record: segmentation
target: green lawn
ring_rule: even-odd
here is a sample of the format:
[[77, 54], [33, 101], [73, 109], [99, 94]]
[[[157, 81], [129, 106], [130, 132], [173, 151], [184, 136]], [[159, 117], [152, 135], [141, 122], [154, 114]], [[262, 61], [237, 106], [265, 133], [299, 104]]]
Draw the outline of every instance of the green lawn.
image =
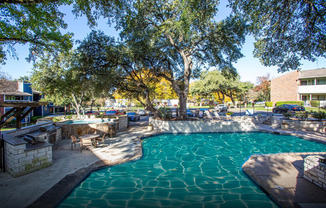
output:
[[3, 127], [5, 128], [1, 128], [1, 132], [2, 132], [13, 130], [17, 128], [9, 128]]

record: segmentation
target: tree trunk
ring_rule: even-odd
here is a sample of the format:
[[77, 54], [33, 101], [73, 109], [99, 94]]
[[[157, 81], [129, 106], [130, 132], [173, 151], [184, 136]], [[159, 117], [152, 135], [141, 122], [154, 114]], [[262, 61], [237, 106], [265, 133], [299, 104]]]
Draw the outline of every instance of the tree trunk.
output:
[[187, 96], [185, 96], [182, 94], [183, 95], [179, 95], [179, 104], [180, 108], [179, 109], [180, 113], [179, 114], [181, 119], [186, 119], [187, 117], [187, 110], [186, 106], [187, 100]]

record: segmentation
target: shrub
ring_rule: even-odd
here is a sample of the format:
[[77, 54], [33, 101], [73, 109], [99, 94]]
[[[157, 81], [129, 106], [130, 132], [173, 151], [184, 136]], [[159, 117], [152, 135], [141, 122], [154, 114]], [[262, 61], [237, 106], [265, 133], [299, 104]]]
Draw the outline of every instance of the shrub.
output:
[[291, 111], [287, 111], [289, 112], [283, 113], [283, 116], [287, 119], [288, 119], [294, 115]]
[[172, 118], [172, 113], [170, 108], [160, 107], [158, 110], [158, 114], [161, 119], [168, 119]]
[[279, 101], [278, 103], [277, 101], [275, 105], [278, 106], [285, 104], [294, 105], [298, 105], [303, 106], [304, 105], [304, 101]]
[[265, 106], [268, 107], [273, 107], [273, 102], [265, 102]]
[[59, 117], [55, 117], [51, 120], [54, 122], [58, 122], [62, 120], [62, 117], [61, 117], [57, 116]]
[[320, 112], [316, 112], [312, 111], [311, 114], [312, 117], [318, 120], [326, 119], [326, 113], [321, 111]]
[[70, 119], [68, 120], [72, 119], [72, 115], [68, 115], [64, 118], [66, 119]]
[[310, 103], [312, 107], [319, 107], [320, 105], [320, 101], [318, 100], [312, 100]]
[[46, 116], [34, 116], [32, 117], [31, 118], [31, 123], [36, 123], [37, 122], [37, 118], [38, 119]]
[[297, 111], [296, 113], [295, 111], [295, 116], [298, 118], [306, 120], [308, 117], [308, 112], [306, 111]]

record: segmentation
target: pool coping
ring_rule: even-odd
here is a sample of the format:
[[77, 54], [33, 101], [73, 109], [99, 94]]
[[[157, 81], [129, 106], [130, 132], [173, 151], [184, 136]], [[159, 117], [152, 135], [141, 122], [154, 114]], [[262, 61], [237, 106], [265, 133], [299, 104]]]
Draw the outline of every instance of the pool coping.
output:
[[[82, 168], [71, 174], [68, 174], [36, 200], [27, 207], [55, 207], [60, 204], [65, 197], [73, 191], [75, 187], [79, 185], [83, 180], [93, 172], [100, 169], [111, 166], [124, 163], [129, 162], [140, 159], [142, 156], [142, 151], [140, 155], [135, 155], [134, 157], [119, 161], [115, 163], [105, 160], [101, 160], [94, 163], [88, 166], [89, 167]], [[324, 140], [305, 135], [301, 133], [299, 134], [288, 130], [274, 129], [268, 127], [262, 124], [258, 129], [258, 131], [252, 131], [255, 132], [262, 132], [278, 134], [289, 135], [294, 136], [308, 140], [320, 142], [326, 144], [326, 136]], [[274, 194], [273, 194], [265, 187], [254, 177], [246, 172], [246, 173], [266, 194], [270, 196], [272, 200], [273, 200], [280, 205], [282, 205], [285, 203], [280, 203], [279, 199], [282, 197]], [[154, 132], [137, 137], [141, 142], [141, 148], [143, 139], [158, 135], [167, 134], [163, 132], [159, 131], [154, 131]], [[277, 155], [275, 154], [261, 154], [265, 156], [268, 155]], [[283, 153], [286, 154], [293, 154], [291, 153]], [[299, 154], [305, 154], [304, 152]], [[251, 133], [250, 131], [246, 133]], [[174, 132], [170, 134], [175, 134]], [[277, 154], [282, 154], [281, 152]], [[322, 153], [326, 154], [326, 152]]]

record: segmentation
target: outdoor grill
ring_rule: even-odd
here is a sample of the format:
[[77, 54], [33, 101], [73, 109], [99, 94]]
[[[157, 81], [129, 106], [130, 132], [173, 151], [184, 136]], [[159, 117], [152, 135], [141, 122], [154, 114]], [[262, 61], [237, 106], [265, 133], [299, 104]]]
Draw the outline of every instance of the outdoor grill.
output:
[[46, 132], [47, 134], [48, 142], [52, 143], [56, 141], [56, 133], [58, 128], [59, 128], [61, 127], [57, 127], [54, 125], [47, 125], [49, 126], [44, 126], [40, 127], [40, 131], [42, 132]]

